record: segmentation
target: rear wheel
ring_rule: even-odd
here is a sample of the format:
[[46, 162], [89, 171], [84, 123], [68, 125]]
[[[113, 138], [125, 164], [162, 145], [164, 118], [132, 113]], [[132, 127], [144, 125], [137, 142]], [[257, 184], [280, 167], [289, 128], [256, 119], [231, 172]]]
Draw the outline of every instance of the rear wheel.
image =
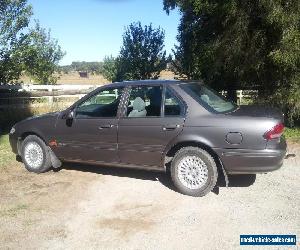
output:
[[202, 149], [195, 147], [186, 147], [179, 150], [175, 155], [172, 161], [171, 166], [171, 177], [173, 182], [175, 186], [181, 193], [192, 196], [204, 196], [213, 189], [216, 184], [218, 176], [217, 166], [212, 156], [206, 151]]
[[51, 168], [51, 161], [50, 156], [45, 143], [38, 136], [32, 135], [28, 135], [24, 140], [22, 144], [22, 150], [21, 148], [23, 162], [27, 170], [31, 172], [40, 173], [45, 172]]

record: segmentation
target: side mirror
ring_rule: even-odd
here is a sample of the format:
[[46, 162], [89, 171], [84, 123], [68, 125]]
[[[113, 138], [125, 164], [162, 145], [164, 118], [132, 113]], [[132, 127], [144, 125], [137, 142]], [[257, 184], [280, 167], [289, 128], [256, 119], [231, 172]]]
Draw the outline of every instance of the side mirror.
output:
[[75, 116], [75, 113], [73, 109], [72, 111], [68, 112], [67, 116], [66, 117], [67, 120], [73, 120]]
[[66, 125], [67, 127], [71, 127], [73, 123], [75, 117], [75, 113], [74, 110], [70, 110], [72, 111], [67, 112], [65, 116], [66, 121]]
[[75, 118], [75, 114], [74, 110], [66, 110], [63, 115], [62, 118], [62, 119], [69, 120], [73, 120]]

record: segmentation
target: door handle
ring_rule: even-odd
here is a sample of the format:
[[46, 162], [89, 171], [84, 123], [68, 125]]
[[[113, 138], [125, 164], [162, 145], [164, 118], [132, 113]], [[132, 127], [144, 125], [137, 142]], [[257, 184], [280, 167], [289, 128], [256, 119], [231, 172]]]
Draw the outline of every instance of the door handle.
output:
[[112, 124], [105, 124], [107, 125], [102, 125], [97, 128], [101, 130], [104, 129], [108, 129], [114, 127], [114, 125]]
[[166, 131], [174, 130], [180, 127], [180, 125], [178, 124], [174, 125], [167, 125], [163, 127], [163, 130]]

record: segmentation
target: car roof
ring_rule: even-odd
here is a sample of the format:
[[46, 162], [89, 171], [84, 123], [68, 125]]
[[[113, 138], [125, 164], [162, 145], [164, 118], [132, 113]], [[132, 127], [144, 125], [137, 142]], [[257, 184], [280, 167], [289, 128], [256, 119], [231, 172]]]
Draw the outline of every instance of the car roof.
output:
[[167, 85], [172, 84], [176, 84], [195, 83], [202, 83], [201, 81], [189, 80], [132, 80], [134, 81], [130, 81], [116, 82], [105, 85], [107, 87], [111, 87], [124, 86], [133, 85], [131, 86], [138, 85], [140, 86], [152, 84], [158, 85], [160, 84]]

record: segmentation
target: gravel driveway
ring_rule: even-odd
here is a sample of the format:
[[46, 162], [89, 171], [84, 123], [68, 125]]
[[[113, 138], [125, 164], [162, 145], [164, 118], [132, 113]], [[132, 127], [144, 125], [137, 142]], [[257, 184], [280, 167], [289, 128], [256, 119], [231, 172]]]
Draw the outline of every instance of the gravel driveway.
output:
[[[255, 248], [239, 246], [239, 234], [296, 234], [299, 241], [300, 233], [300, 167], [300, 144], [290, 145], [290, 153], [296, 153], [296, 157], [285, 160], [284, 166], [280, 170], [264, 175], [250, 176], [231, 179], [231, 188], [221, 187], [202, 198], [184, 196], [174, 191], [168, 179], [162, 174], [131, 170], [90, 166], [68, 165], [57, 173], [51, 172], [40, 175], [28, 173], [18, 164], [12, 166], [0, 175], [0, 193], [0, 249], [18, 248], [33, 249], [253, 249]], [[298, 249], [289, 247], [259, 247], [259, 249]], [[18, 210], [16, 206], [24, 206]]]

